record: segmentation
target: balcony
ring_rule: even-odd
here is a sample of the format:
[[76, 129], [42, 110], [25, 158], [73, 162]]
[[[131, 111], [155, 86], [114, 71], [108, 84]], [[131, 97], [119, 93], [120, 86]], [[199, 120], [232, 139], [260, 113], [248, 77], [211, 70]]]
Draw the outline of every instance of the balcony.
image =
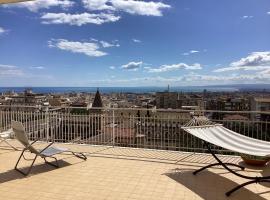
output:
[[[214, 161], [210, 155], [198, 153], [128, 148], [119, 147], [97, 146], [70, 144], [57, 144], [61, 146], [66, 146], [73, 150], [86, 152], [88, 157], [88, 161], [82, 161], [70, 155], [59, 155], [63, 160], [60, 162], [61, 168], [56, 169], [47, 165], [40, 159], [35, 166], [31, 175], [25, 178], [13, 169], [20, 152], [12, 150], [2, 146], [0, 150], [0, 198], [12, 200], [37, 199], [41, 200], [64, 199], [143, 199], [179, 199], [183, 200], [198, 199], [206, 199], [210, 200], [223, 199], [229, 199], [223, 193], [245, 180], [227, 173], [224, 169], [218, 168], [214, 168], [204, 172], [197, 176], [192, 175], [192, 171], [206, 164]], [[230, 197], [230, 199], [261, 200], [270, 199], [269, 185], [250, 185]], [[253, 175], [270, 174], [269, 168], [248, 168], [243, 174]], [[219, 155], [223, 160], [229, 162], [238, 163], [242, 161], [236, 156]], [[16, 141], [11, 141], [17, 146]], [[42, 142], [37, 145], [43, 145]]]
[[[131, 115], [121, 110], [110, 110], [103, 113], [91, 113], [82, 115], [59, 111], [44, 112], [1, 109], [0, 113], [1, 125], [2, 130], [10, 128], [11, 119], [23, 121], [31, 139], [41, 138], [38, 145], [43, 146], [46, 141], [55, 141], [60, 146], [66, 146], [75, 151], [85, 152], [88, 157], [87, 161], [80, 160], [68, 154], [58, 155], [62, 159], [59, 170], [47, 165], [40, 159], [34, 167], [30, 176], [24, 177], [13, 169], [20, 152], [13, 150], [2, 144], [0, 148], [0, 199], [14, 199], [18, 200], [29, 199], [118, 199], [188, 199], [205, 199], [209, 200], [228, 199], [224, 193], [233, 187], [246, 181], [237, 177], [218, 167], [207, 170], [197, 176], [192, 175], [193, 170], [215, 161], [207, 154], [200, 141], [184, 133], [180, 128], [188, 119], [186, 111], [167, 113], [163, 112], [157, 117], [145, 117], [142, 110], [140, 117], [135, 110]], [[221, 121], [224, 119], [214, 119], [241, 133], [257, 138], [268, 140], [267, 130], [268, 122], [251, 120], [245, 121], [241, 120]], [[240, 199], [261, 200], [270, 199], [269, 184], [254, 184], [244, 188], [232, 195], [230, 199]], [[220, 158], [225, 162], [242, 163], [240, 156], [216, 147]], [[247, 166], [246, 170], [240, 173], [248, 175], [270, 175], [269, 167], [258, 168]], [[13, 139], [9, 139], [10, 143], [19, 148], [22, 147]], [[21, 167], [26, 167], [28, 163], [24, 162]], [[237, 113], [248, 116], [250, 113]], [[229, 113], [220, 113], [224, 115]]]

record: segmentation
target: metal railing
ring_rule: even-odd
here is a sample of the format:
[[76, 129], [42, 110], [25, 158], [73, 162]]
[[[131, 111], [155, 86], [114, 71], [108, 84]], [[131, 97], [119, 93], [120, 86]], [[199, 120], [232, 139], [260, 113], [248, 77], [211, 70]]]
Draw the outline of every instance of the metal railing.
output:
[[[4, 106], [0, 106], [0, 131], [11, 128], [11, 120], [22, 121], [31, 140], [38, 139], [46, 141], [52, 141], [64, 143], [70, 143], [100, 145], [119, 146], [156, 149], [189, 151], [202, 152], [206, 151], [201, 141], [181, 129], [181, 127], [191, 119], [190, 110], [177, 110], [125, 109], [113, 108], [103, 109], [94, 108], [96, 109], [74, 108], [61, 108], [45, 109], [40, 107]], [[213, 121], [221, 123], [226, 127], [241, 134], [261, 140], [270, 141], [270, 133], [269, 135], [270, 124], [266, 116], [270, 116], [269, 112], [241, 111], [210, 111], [202, 110], [198, 112], [205, 115]], [[217, 151], [227, 153], [229, 152], [215, 146]]]

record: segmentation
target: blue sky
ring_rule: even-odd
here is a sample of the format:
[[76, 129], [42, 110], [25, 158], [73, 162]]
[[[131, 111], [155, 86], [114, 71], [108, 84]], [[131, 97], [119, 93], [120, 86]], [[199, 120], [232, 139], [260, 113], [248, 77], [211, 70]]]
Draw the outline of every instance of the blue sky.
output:
[[270, 0], [264, 0], [165, 0], [161, 1], [133, 0], [38, 0], [30, 2], [0, 6], [0, 86], [164, 86], [168, 84], [175, 86], [207, 85], [241, 83], [270, 83]]

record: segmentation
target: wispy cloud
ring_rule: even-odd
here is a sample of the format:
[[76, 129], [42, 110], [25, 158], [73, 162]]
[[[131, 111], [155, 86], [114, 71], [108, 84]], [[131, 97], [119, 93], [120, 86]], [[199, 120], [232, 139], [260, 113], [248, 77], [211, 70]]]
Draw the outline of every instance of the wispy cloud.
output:
[[98, 57], [107, 55], [107, 53], [103, 51], [100, 50], [100, 46], [98, 43], [92, 42], [87, 42], [73, 41], [69, 41], [65, 39], [56, 39], [58, 40], [53, 39], [48, 42], [48, 46], [75, 53], [79, 53], [84, 54], [90, 57]]
[[2, 27], [0, 27], [0, 35], [6, 33], [8, 31]]
[[265, 51], [263, 52], [254, 52], [249, 55], [246, 57], [242, 58], [239, 60], [231, 63], [229, 67], [220, 68], [213, 71], [216, 72], [237, 71], [238, 70], [253, 71], [257, 71], [266, 69], [270, 68], [270, 51]]
[[185, 52], [181, 55], [187, 56], [193, 54], [201, 52], [197, 50], [191, 50], [187, 52]]
[[242, 15], [242, 19], [250, 19], [254, 17], [255, 16], [249, 15], [244, 15], [243, 17]]
[[193, 70], [197, 70], [202, 69], [201, 65], [198, 63], [192, 64], [194, 65], [190, 65], [183, 63], [179, 63], [177, 64], [167, 65], [163, 65], [157, 68], [153, 68], [149, 67], [147, 70], [149, 71], [147, 72], [154, 73], [160, 73], [164, 72], [180, 70], [180, 69]]
[[266, 13], [268, 14], [269, 15], [270, 15], [270, 11]]
[[132, 41], [136, 43], [141, 43], [142, 41], [138, 39], [133, 38]]
[[45, 69], [45, 67], [41, 66], [33, 66], [35, 67], [30, 67], [30, 69], [34, 69], [41, 70]]
[[117, 11], [121, 11], [136, 15], [157, 16], [163, 16], [162, 11], [163, 9], [167, 9], [171, 7], [170, 5], [159, 2], [147, 1], [139, 0], [141, 1], [133, 0], [83, 0], [84, 7], [91, 11], [100, 10], [104, 10]]
[[226, 67], [215, 70], [213, 71], [216, 72], [220, 72], [235, 71], [241, 70], [246, 71], [258, 71], [266, 69], [269, 69], [270, 67], [270, 66], [234, 66], [236, 67], [231, 66], [230, 67]]
[[136, 71], [142, 66], [143, 62], [142, 61], [138, 62], [137, 62], [131, 61], [133, 62], [130, 62], [126, 64], [121, 66], [121, 68], [127, 70]]
[[112, 70], [116, 69], [115, 68], [115, 66], [110, 66], [109, 68]]
[[134, 77], [121, 79], [113, 77], [105, 79], [99, 79], [89, 81], [93, 84], [101, 84], [107, 86], [112, 84], [122, 86], [123, 84], [132, 86], [136, 85], [141, 86], [152, 85], [154, 84], [158, 86], [163, 86], [167, 84], [176, 85], [211, 85], [222, 84], [245, 83], [250, 83], [251, 81], [254, 83], [270, 83], [270, 69], [268, 72], [260, 73], [260, 72], [250, 75], [239, 75], [235, 74], [231, 75], [212, 75], [200, 74], [192, 73], [180, 76], [173, 76], [169, 77], [159, 76], [154, 76]]
[[109, 4], [109, 0], [82, 0], [83, 4], [85, 8], [91, 11], [106, 10], [115, 10], [115, 8], [111, 5]]
[[46, 13], [41, 16], [42, 22], [44, 24], [66, 24], [80, 26], [87, 24], [94, 24], [101, 25], [101, 24], [110, 22], [114, 22], [118, 21], [121, 17], [113, 14], [107, 13], [97, 13], [99, 14], [89, 13], [74, 14], [64, 13]]
[[218, 76], [214, 75], [208, 75], [194, 74], [186, 75], [182, 77], [182, 81], [192, 82], [195, 83], [214, 84], [219, 84], [238, 83], [250, 83], [250, 81], [260, 82], [264, 82], [266, 79], [268, 83], [269, 81], [270, 75], [264, 75], [257, 73], [250, 75], [241, 75], [237, 74], [227, 75], [222, 75]]
[[17, 66], [9, 65], [0, 64], [0, 76], [5, 76], [3, 77], [10, 76], [22, 76], [24, 74], [22, 70], [18, 67]]
[[17, 3], [5, 5], [5, 7], [11, 7], [26, 8], [31, 11], [34, 12], [36, 12], [40, 10], [41, 9], [48, 9], [52, 7], [60, 7], [64, 9], [66, 9], [72, 7], [74, 4], [74, 2], [69, 0], [36, 0], [34, 1], [30, 1]]
[[105, 41], [100, 41], [101, 45], [105, 48], [114, 47], [118, 47], [121, 45], [115, 42], [110, 43]]

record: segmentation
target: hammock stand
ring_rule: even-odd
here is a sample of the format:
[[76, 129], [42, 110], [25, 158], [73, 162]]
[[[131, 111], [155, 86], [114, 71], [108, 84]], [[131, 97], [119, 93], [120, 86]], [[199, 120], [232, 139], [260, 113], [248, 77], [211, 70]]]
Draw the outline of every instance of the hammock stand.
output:
[[[214, 157], [217, 162], [213, 164], [210, 164], [199, 169], [193, 172], [193, 176], [204, 170], [211, 167], [220, 165], [225, 169], [231, 173], [235, 175], [248, 180], [248, 181], [233, 188], [224, 194], [229, 197], [233, 193], [241, 188], [250, 184], [266, 182], [270, 183], [270, 176], [255, 177], [253, 176], [247, 176], [239, 173], [230, 168], [229, 166], [237, 167], [244, 171], [245, 167], [236, 164], [230, 163], [225, 163], [220, 160], [216, 155], [211, 148], [211, 144], [213, 144], [225, 148], [229, 150], [234, 151], [241, 153], [250, 153], [250, 155], [265, 156], [269, 156], [270, 152], [270, 142], [266, 142], [241, 135], [226, 128], [219, 124], [212, 122], [203, 116], [193, 117], [189, 122], [182, 127], [182, 129], [191, 134], [203, 140], [205, 145], [210, 153]], [[232, 134], [231, 141], [232, 145], [228, 145], [221, 140], [225, 138], [219, 138], [220, 134], [219, 130], [227, 131], [228, 138]], [[244, 144], [250, 144], [251, 148], [247, 147], [246, 149], [242, 150], [243, 144], [238, 144], [237, 141], [233, 140], [235, 136], [240, 138], [242, 140], [246, 140]], [[256, 149], [252, 149], [254, 147], [259, 146], [256, 153]], [[205, 128], [205, 134], [200, 134], [204, 130]], [[230, 142], [230, 138], [225, 141]], [[249, 152], [252, 150], [253, 152]], [[199, 130], [199, 132], [196, 131]], [[269, 145], [269, 147], [266, 146]]]

